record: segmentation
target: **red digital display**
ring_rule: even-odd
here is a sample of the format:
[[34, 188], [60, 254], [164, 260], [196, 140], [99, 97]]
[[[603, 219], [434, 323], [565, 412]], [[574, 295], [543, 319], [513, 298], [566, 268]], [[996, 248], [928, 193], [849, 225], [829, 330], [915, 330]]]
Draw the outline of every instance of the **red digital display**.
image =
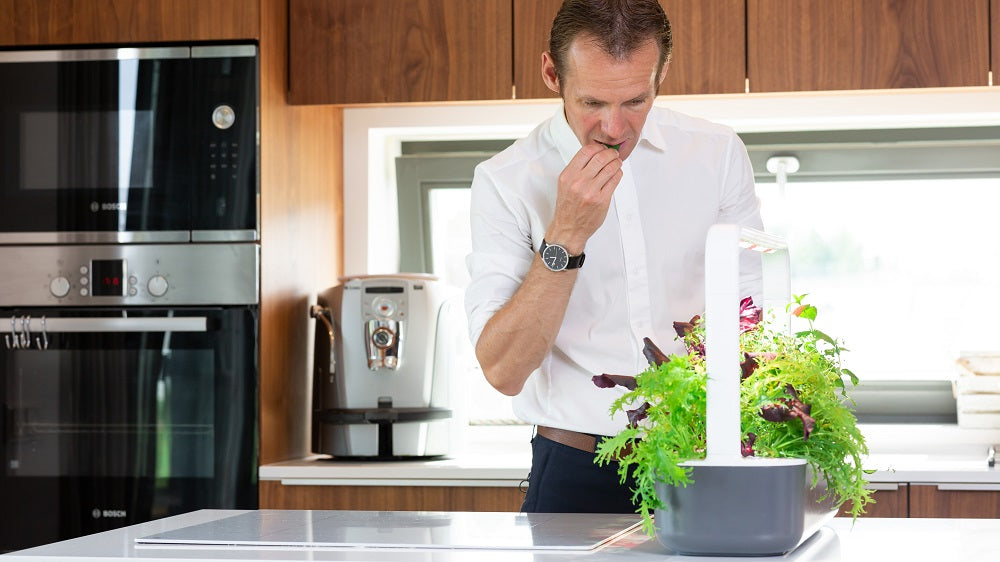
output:
[[124, 260], [92, 260], [92, 294], [95, 296], [125, 296], [125, 264]]

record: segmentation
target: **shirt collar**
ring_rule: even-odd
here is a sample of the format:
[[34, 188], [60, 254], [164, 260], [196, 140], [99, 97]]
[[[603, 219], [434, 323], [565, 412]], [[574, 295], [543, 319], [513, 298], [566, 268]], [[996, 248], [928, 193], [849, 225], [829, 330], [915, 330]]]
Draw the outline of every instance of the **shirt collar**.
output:
[[[564, 106], [560, 104], [556, 113], [551, 122], [551, 132], [554, 143], [563, 159], [567, 164], [580, 149], [581, 144], [567, 122], [564, 111]], [[651, 118], [658, 109], [654, 107], [650, 111], [642, 128], [639, 145], [646, 144], [661, 152], [667, 150], [667, 143], [660, 128], [651, 123]]]
[[582, 146], [575, 134], [570, 127], [564, 113], [564, 106], [560, 104], [555, 115], [553, 116], [550, 129], [554, 143], [565, 163], [568, 164]]
[[667, 150], [667, 144], [662, 128], [656, 125], [656, 113], [664, 110], [658, 109], [654, 106], [648, 113], [641, 132], [641, 143], [647, 143], [655, 149], [662, 152]]

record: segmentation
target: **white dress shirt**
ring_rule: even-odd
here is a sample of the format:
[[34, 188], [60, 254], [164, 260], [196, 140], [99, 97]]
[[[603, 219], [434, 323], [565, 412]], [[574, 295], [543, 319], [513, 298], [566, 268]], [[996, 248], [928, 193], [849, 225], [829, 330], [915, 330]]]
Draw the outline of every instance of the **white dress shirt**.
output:
[[[590, 378], [601, 373], [635, 375], [647, 368], [642, 339], [648, 337], [667, 354], [684, 352], [671, 323], [704, 313], [704, 250], [708, 228], [715, 223], [734, 223], [762, 229], [751, 166], [743, 143], [730, 128], [654, 106], [646, 119], [638, 144], [626, 160], [605, 221], [585, 245], [586, 260], [574, 285], [562, 325], [551, 351], [512, 402], [516, 416], [530, 423], [601, 435], [615, 435], [628, 423], [621, 412], [612, 417], [609, 406], [625, 390], [597, 388]], [[476, 343], [486, 323], [516, 292], [527, 273], [555, 211], [558, 176], [581, 147], [560, 107], [556, 115], [538, 126], [530, 134], [476, 168], [471, 193], [472, 252], [466, 260], [472, 280], [465, 293], [471, 340]], [[744, 250], [741, 259], [741, 295], [752, 295], [759, 302], [761, 279], [759, 255]]]

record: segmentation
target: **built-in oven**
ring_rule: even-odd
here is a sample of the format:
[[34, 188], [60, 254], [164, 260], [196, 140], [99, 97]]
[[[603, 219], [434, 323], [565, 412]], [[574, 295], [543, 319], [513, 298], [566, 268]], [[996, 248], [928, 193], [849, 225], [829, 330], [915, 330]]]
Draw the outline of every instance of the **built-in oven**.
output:
[[205, 244], [89, 245], [0, 247], [0, 409], [0, 552], [28, 547], [203, 508], [257, 508], [258, 277], [259, 247], [256, 243]]
[[258, 46], [242, 44], [126, 45], [61, 49], [0, 49], [0, 452], [0, 551], [18, 549], [202, 508], [257, 508], [257, 414], [259, 313], [259, 189]]
[[0, 50], [0, 191], [0, 244], [240, 241], [257, 240], [258, 196], [258, 64], [256, 44], [220, 45], [216, 44], [67, 49]]

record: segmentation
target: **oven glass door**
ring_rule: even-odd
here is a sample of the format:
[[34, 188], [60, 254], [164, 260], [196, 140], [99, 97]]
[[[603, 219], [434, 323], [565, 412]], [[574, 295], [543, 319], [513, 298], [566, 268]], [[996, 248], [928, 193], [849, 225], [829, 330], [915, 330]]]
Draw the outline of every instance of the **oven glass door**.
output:
[[256, 47], [252, 45], [63, 50], [59, 51], [0, 51], [0, 213], [0, 243], [255, 241], [258, 214], [257, 117], [258, 84]]
[[184, 133], [190, 129], [188, 112], [191, 66], [185, 50], [161, 49], [141, 56], [158, 57], [115, 59], [118, 50], [93, 51], [93, 60], [49, 60], [0, 63], [0, 157], [4, 163], [0, 170], [0, 224], [5, 232], [101, 232], [180, 231], [187, 228], [189, 171], [190, 149]]
[[[6, 330], [0, 349], [0, 392], [3, 465], [0, 469], [0, 550], [18, 549], [203, 508], [257, 508], [257, 480], [257, 310], [243, 307], [160, 310], [0, 310], [3, 319], [13, 318], [14, 331]], [[44, 335], [40, 318], [47, 320]]]

